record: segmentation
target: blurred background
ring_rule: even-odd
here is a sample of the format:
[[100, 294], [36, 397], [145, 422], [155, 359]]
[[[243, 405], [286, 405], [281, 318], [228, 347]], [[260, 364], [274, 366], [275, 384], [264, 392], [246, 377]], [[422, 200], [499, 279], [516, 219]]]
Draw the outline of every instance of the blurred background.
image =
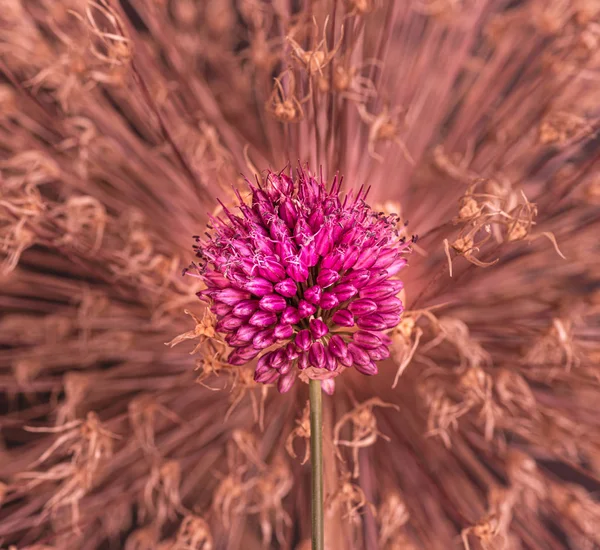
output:
[[403, 277], [404, 320], [392, 332], [392, 355], [372, 378], [351, 371], [338, 378], [334, 395], [325, 397], [326, 547], [331, 550], [481, 549], [486, 550], [600, 549], [600, 370], [600, 204], [599, 79], [600, 1], [585, 0], [0, 0], [0, 547], [13, 550], [197, 550], [310, 549], [307, 385], [298, 381], [287, 395], [253, 381], [254, 365], [231, 367], [214, 335], [214, 323], [196, 296], [202, 282], [181, 272], [194, 259], [193, 240], [235, 195], [247, 196], [244, 180], [306, 164], [330, 181], [337, 172], [344, 176], [344, 191], [370, 185], [369, 203], [376, 211], [399, 213], [403, 232], [420, 236]]

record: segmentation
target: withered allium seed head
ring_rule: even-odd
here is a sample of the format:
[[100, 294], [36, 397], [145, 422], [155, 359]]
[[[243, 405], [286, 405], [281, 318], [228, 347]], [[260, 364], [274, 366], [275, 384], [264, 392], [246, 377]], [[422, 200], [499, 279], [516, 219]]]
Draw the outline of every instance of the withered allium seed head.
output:
[[[22, 550], [304, 550], [310, 547], [310, 423], [305, 380], [315, 375], [332, 397], [323, 400], [327, 549], [338, 550], [577, 550], [600, 548], [600, 423], [598, 418], [600, 343], [600, 101], [600, 4], [593, 0], [0, 0], [0, 546]], [[399, 215], [397, 246], [367, 254], [378, 242], [358, 241], [369, 222], [384, 235], [396, 219]], [[209, 237], [201, 236], [200, 278], [180, 276], [190, 259], [189, 236], [209, 226]], [[354, 229], [325, 216], [337, 197], [347, 207], [338, 214], [361, 220]], [[410, 267], [387, 280], [411, 247]], [[369, 187], [370, 215], [355, 192]], [[313, 168], [291, 172], [266, 172], [296, 165]], [[414, 232], [419, 242], [400, 244]]]
[[[217, 315], [216, 330], [225, 335], [225, 340], [233, 349], [226, 360], [233, 365], [243, 365], [259, 356], [254, 378], [261, 383], [277, 383], [280, 393], [288, 392], [295, 380], [298, 370], [306, 370], [312, 378], [331, 379], [352, 366], [364, 375], [377, 374], [376, 361], [389, 357], [390, 338], [384, 332], [399, 325], [403, 306], [397, 295], [403, 287], [402, 282], [394, 277], [405, 265], [411, 242], [399, 233], [397, 215], [373, 211], [365, 201], [368, 189], [341, 195], [342, 179], [336, 176], [328, 188], [322, 178], [317, 178], [306, 169], [298, 169], [294, 177], [281, 173], [269, 172], [263, 184], [250, 184], [251, 204], [247, 205], [238, 192], [240, 215], [223, 206], [225, 217], [213, 220], [206, 239], [197, 237], [197, 254], [201, 261], [190, 268], [208, 285], [198, 296], [209, 300], [212, 312]], [[334, 386], [330, 382], [325, 388], [331, 392]]]

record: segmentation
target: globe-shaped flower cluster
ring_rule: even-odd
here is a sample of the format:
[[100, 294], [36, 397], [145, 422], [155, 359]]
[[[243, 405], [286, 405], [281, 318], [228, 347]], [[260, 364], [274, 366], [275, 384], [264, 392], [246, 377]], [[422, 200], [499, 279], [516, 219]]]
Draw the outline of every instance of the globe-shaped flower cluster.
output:
[[[353, 367], [365, 375], [377, 374], [376, 362], [389, 356], [390, 339], [384, 332], [399, 324], [403, 306], [397, 295], [403, 287], [402, 282], [394, 277], [405, 265], [411, 242], [406, 240], [398, 229], [398, 216], [373, 211], [365, 202], [368, 189], [340, 196], [342, 179], [336, 176], [328, 190], [322, 178], [317, 179], [308, 170], [298, 169], [294, 179], [286, 174], [269, 172], [263, 184], [250, 184], [251, 205], [246, 204], [238, 193], [240, 214], [236, 214], [224, 206], [224, 217], [213, 220], [205, 239], [196, 236], [199, 262], [193, 265], [208, 287], [198, 295], [208, 301], [217, 319], [216, 329], [233, 349], [227, 359], [231, 365], [242, 365], [259, 356], [254, 379], [265, 384], [277, 382], [279, 391], [286, 392], [290, 389], [299, 371], [306, 370], [310, 377], [330, 380], [345, 369]], [[333, 391], [333, 385], [329, 382], [323, 389]]]

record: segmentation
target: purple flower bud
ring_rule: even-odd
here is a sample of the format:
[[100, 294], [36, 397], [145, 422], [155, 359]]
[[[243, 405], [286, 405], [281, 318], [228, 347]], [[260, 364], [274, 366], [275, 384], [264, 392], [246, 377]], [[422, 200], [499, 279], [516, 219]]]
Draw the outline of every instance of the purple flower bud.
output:
[[310, 366], [308, 355], [308, 353], [303, 353], [299, 355], [298, 360], [298, 367], [300, 370], [304, 370], [308, 367]]
[[395, 287], [389, 280], [388, 282], [378, 284], [378, 285], [370, 286], [363, 288], [359, 293], [360, 298], [369, 298], [375, 300], [380, 300], [396, 294]]
[[261, 350], [271, 346], [276, 342], [276, 338], [273, 329], [265, 329], [265, 330], [258, 332], [253, 339], [252, 343], [255, 348]]
[[337, 361], [345, 367], [350, 368], [353, 364], [353, 359], [351, 354], [347, 352], [347, 355], [343, 357], [339, 357], [338, 356]]
[[327, 378], [329, 379], [322, 380], [321, 383], [321, 387], [324, 392], [329, 395], [333, 395], [335, 390], [335, 379], [333, 378]]
[[344, 232], [344, 228], [339, 224], [338, 223], [334, 223], [332, 227], [331, 234], [332, 239], [334, 243], [340, 243], [341, 241], [342, 236]]
[[389, 275], [388, 275], [386, 270], [374, 270], [376, 271], [371, 271], [371, 275], [369, 280], [368, 285], [364, 285], [367, 287], [371, 287], [379, 284], [389, 279]]
[[288, 324], [283, 324], [275, 326], [274, 333], [276, 338], [281, 340], [290, 338], [294, 332], [292, 325]]
[[384, 321], [381, 315], [376, 314], [372, 314], [358, 318], [356, 324], [361, 328], [367, 330], [372, 330], [377, 331], [386, 329], [387, 325]]
[[310, 346], [309, 355], [309, 361], [311, 365], [317, 368], [324, 368], [326, 363], [325, 348], [321, 342], [315, 342]]
[[392, 328], [396, 327], [399, 323], [401, 319], [401, 315], [398, 311], [398, 313], [384, 313], [380, 314], [382, 319], [385, 324], [386, 328]]
[[260, 328], [248, 324], [244, 324], [238, 328], [236, 334], [236, 339], [243, 342], [250, 342], [258, 332], [259, 332]]
[[258, 372], [258, 368], [255, 372], [254, 377], [255, 382], [267, 384], [272, 382], [277, 379], [280, 375], [278, 371], [269, 367], [268, 370]]
[[284, 351], [280, 349], [273, 351], [266, 354], [268, 357], [268, 364], [273, 368], [278, 369], [284, 364], [287, 359], [286, 355]]
[[281, 241], [290, 238], [290, 232], [286, 225], [284, 221], [277, 217], [273, 216], [268, 227], [268, 232], [261, 228], [261, 235], [268, 240], [269, 236], [271, 241]]
[[337, 361], [335, 358], [326, 347], [324, 348], [325, 352], [325, 368], [330, 371], [335, 371], [338, 365]]
[[333, 288], [332, 291], [336, 296], [340, 302], [343, 302], [358, 294], [358, 289], [351, 283], [341, 283]]
[[283, 394], [289, 391], [293, 385], [295, 380], [295, 373], [289, 372], [279, 378], [277, 386], [279, 392]]
[[290, 361], [294, 361], [293, 360], [298, 358], [299, 354], [296, 347], [294, 343], [290, 342], [291, 343], [288, 343], [285, 349], [287, 357]]
[[257, 362], [257, 366], [255, 370], [255, 381], [257, 376], [258, 376], [270, 370], [271, 370], [270, 362], [271, 358], [271, 353], [267, 353], [259, 358]]
[[309, 330], [304, 329], [298, 332], [295, 339], [295, 343], [298, 349], [302, 351], [307, 351], [310, 347], [312, 340]]
[[231, 314], [229, 314], [224, 317], [216, 324], [215, 329], [219, 332], [232, 332], [243, 324], [244, 324], [244, 320], [235, 316]]
[[311, 319], [309, 322], [310, 331], [313, 338], [317, 340], [329, 332], [327, 325], [320, 319]]
[[228, 306], [228, 305], [221, 302], [217, 302], [219, 303], [216, 303], [210, 308], [211, 312], [215, 313], [218, 316], [224, 316], [231, 312], [232, 310], [231, 306]]
[[388, 283], [392, 285], [394, 288], [394, 294], [398, 294], [404, 287], [404, 283], [402, 281], [395, 279], [390, 279], [392, 280], [388, 280]]
[[229, 346], [233, 348], [236, 347], [242, 347], [248, 344], [248, 342], [246, 341], [240, 340], [235, 332], [231, 332], [233, 333], [229, 333], [225, 336], [225, 340]]
[[290, 239], [286, 237], [286, 238], [276, 244], [276, 250], [279, 257], [285, 259], [293, 257], [297, 255], [297, 249]]
[[357, 317], [370, 314], [377, 311], [377, 304], [373, 300], [362, 298], [363, 299], [358, 299], [352, 302], [348, 305], [348, 309]]
[[271, 312], [281, 312], [286, 309], [287, 305], [285, 298], [277, 294], [270, 294], [261, 298], [259, 305], [260, 309], [264, 311]]
[[230, 354], [227, 360], [229, 364], [238, 366], [246, 364], [260, 353], [261, 349], [255, 349], [252, 345], [248, 345], [248, 346], [237, 348]]
[[402, 311], [402, 301], [398, 298], [394, 296], [390, 296], [390, 297], [377, 301], [378, 311], [380, 314], [387, 313], [397, 313]]
[[360, 289], [367, 284], [370, 278], [371, 274], [369, 270], [363, 269], [364, 270], [352, 271], [343, 277], [342, 280], [343, 283], [350, 283], [355, 287]]
[[268, 312], [259, 310], [252, 315], [248, 322], [251, 325], [256, 326], [261, 328], [265, 328], [277, 322], [277, 315], [273, 312]]
[[340, 243], [348, 245], [349, 244], [353, 241], [356, 235], [357, 231], [356, 225], [346, 230], [343, 234], [340, 240]]
[[297, 258], [295, 258], [293, 263], [289, 263], [286, 269], [286, 272], [291, 279], [297, 283], [301, 283], [305, 282], [308, 278], [309, 274], [308, 266], [302, 262], [298, 256]]
[[271, 384], [275, 382], [280, 376], [281, 373], [275, 370], [276, 371], [271, 371], [271, 376], [264, 381], [265, 384]]
[[352, 357], [355, 364], [366, 364], [370, 362], [370, 358], [366, 350], [352, 342], [348, 344], [348, 350]]
[[347, 270], [353, 267], [359, 255], [359, 250], [354, 246], [350, 246], [345, 252], [343, 264], [342, 269]]
[[371, 267], [374, 269], [385, 269], [389, 266], [395, 261], [399, 254], [398, 249], [396, 248], [386, 248], [379, 251], [375, 262]]
[[317, 264], [319, 260], [319, 256], [316, 250], [314, 242], [308, 244], [303, 247], [300, 253], [300, 261], [309, 267], [313, 267]]
[[281, 322], [284, 324], [288, 324], [295, 325], [300, 321], [301, 317], [297, 309], [289, 305], [281, 314]]
[[271, 199], [263, 189], [252, 187], [252, 204], [253, 206], [257, 205], [261, 205], [265, 208], [269, 208], [271, 204]]
[[239, 261], [239, 266], [242, 272], [249, 277], [254, 277], [257, 267], [252, 259], [248, 258], [244, 258]]
[[297, 291], [297, 286], [295, 281], [290, 278], [287, 278], [280, 282], [275, 285], [275, 290], [283, 296], [288, 297], [292, 297], [296, 295]]
[[317, 277], [317, 282], [320, 287], [325, 288], [332, 285], [340, 279], [340, 275], [338, 272], [331, 269], [322, 269]]
[[282, 196], [287, 196], [292, 192], [293, 188], [293, 180], [285, 174], [281, 173], [279, 174], [271, 174], [268, 178], [273, 186], [273, 190], [278, 194]]
[[249, 300], [243, 300], [237, 303], [232, 310], [232, 314], [243, 319], [249, 318], [258, 308], [259, 302], [256, 300], [247, 299]]
[[304, 299], [310, 303], [316, 305], [320, 302], [322, 295], [323, 290], [318, 284], [307, 289], [304, 293]]
[[347, 345], [346, 344], [342, 337], [336, 334], [332, 336], [328, 344], [328, 348], [333, 356], [339, 358], [346, 357], [348, 353]]
[[298, 312], [301, 318], [302, 319], [303, 319], [315, 313], [316, 311], [316, 307], [308, 302], [304, 300], [300, 300], [298, 308]]
[[291, 230], [294, 228], [298, 219], [298, 215], [296, 209], [293, 204], [291, 200], [285, 200], [281, 202], [279, 209], [279, 214], [281, 218]]
[[334, 271], [338, 271], [342, 268], [343, 262], [343, 254], [338, 250], [334, 250], [324, 257], [321, 264], [322, 268], [326, 269], [330, 269]]
[[395, 261], [389, 266], [385, 269], [390, 277], [395, 275], [403, 268], [407, 265], [407, 260], [404, 258], [400, 258]]
[[353, 327], [355, 323], [354, 321], [354, 317], [351, 312], [345, 309], [341, 309], [334, 313], [332, 320], [337, 325], [345, 327]]
[[196, 293], [196, 295], [199, 299], [208, 303], [215, 300], [215, 295], [216, 295], [218, 291], [213, 288], [207, 288]]
[[285, 375], [286, 374], [292, 370], [293, 362], [287, 359], [286, 359], [279, 369], [278, 369], [281, 375]]
[[275, 283], [280, 281], [285, 278], [285, 271], [280, 262], [276, 259], [275, 255], [270, 257], [266, 257], [263, 261], [263, 265], [258, 267], [258, 271], [261, 276], [270, 281]]
[[217, 292], [214, 297], [215, 300], [222, 302], [230, 306], [234, 306], [241, 300], [250, 298], [250, 293], [246, 291], [232, 288], [226, 288], [228, 289], [221, 290]]
[[296, 242], [299, 246], [303, 246], [312, 240], [313, 234], [310, 228], [304, 219], [299, 219], [294, 229], [294, 238]]
[[319, 303], [320, 307], [325, 310], [329, 310], [334, 308], [339, 305], [340, 301], [336, 295], [332, 293], [328, 292], [324, 292]]
[[354, 265], [354, 269], [366, 269], [370, 268], [374, 264], [377, 259], [378, 255], [378, 250], [374, 247], [362, 249]]
[[374, 349], [368, 350], [368, 353], [372, 360], [376, 361], [380, 361], [386, 359], [390, 356], [390, 352], [386, 345], [381, 346]]
[[355, 364], [355, 366], [356, 370], [365, 375], [366, 375], [370, 376], [378, 374], [378, 370], [377, 366], [373, 361], [369, 361], [369, 362], [363, 365], [364, 364]]
[[366, 350], [370, 350], [375, 349], [381, 346], [382, 342], [378, 335], [370, 332], [359, 330], [353, 334], [352, 338], [355, 344]]
[[310, 216], [308, 222], [309, 225], [315, 234], [316, 234], [319, 229], [323, 227], [324, 219], [324, 213], [322, 208], [317, 208]]
[[267, 237], [263, 236], [258, 236], [253, 239], [253, 243], [256, 249], [263, 254], [270, 256], [274, 254], [273, 244]]
[[211, 285], [220, 289], [224, 289], [231, 286], [231, 282], [229, 280], [219, 273], [214, 271], [204, 273], [204, 277], [211, 283]]
[[244, 284], [244, 288], [248, 291], [257, 296], [261, 297], [273, 292], [273, 287], [272, 283], [263, 278], [258, 277], [254, 277]]
[[324, 256], [328, 254], [331, 249], [333, 245], [330, 228], [326, 226], [322, 226], [315, 238], [315, 248], [317, 255]]

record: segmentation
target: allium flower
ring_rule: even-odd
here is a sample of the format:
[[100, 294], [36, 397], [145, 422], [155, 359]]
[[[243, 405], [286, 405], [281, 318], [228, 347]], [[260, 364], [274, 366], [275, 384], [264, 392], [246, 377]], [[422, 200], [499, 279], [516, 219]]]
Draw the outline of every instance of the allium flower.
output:
[[271, 383], [276, 381], [280, 392], [288, 392], [299, 371], [310, 370], [312, 376], [331, 381], [324, 388], [332, 392], [332, 377], [352, 366], [365, 375], [377, 374], [376, 362], [388, 357], [391, 340], [384, 332], [399, 325], [403, 305], [397, 295], [403, 287], [402, 282], [394, 277], [406, 264], [405, 254], [410, 244], [398, 229], [398, 215], [374, 212], [365, 201], [367, 190], [340, 196], [342, 180], [336, 176], [328, 189], [322, 178], [318, 179], [301, 168], [294, 179], [283, 173], [269, 173], [264, 185], [251, 185], [251, 205], [245, 204], [238, 193], [240, 215], [224, 207], [226, 219], [213, 219], [211, 232], [206, 240], [197, 237], [200, 265], [193, 266], [208, 286], [199, 295], [210, 300], [211, 310], [217, 317], [216, 330], [226, 335], [225, 340], [233, 349], [227, 358], [231, 365], [242, 365], [259, 356], [255, 376], [256, 382]]
[[[310, 547], [309, 421], [307, 377], [325, 377], [323, 402], [326, 545], [331, 550], [513, 550], [578, 550], [600, 548], [600, 381], [600, 96], [600, 10], [596, 0], [0, 0], [0, 546], [22, 550], [305, 550]], [[391, 296], [374, 299], [340, 267], [310, 266], [312, 252], [342, 236], [331, 218], [318, 227], [297, 197], [303, 177], [307, 196], [329, 196], [337, 172], [345, 177], [338, 199], [360, 219], [366, 209], [349, 190], [369, 187], [370, 221], [384, 233], [394, 211], [402, 218], [398, 229], [419, 235], [402, 276], [403, 291], [378, 283]], [[213, 239], [202, 237], [204, 281], [180, 273], [189, 264], [191, 237], [208, 226]], [[319, 173], [316, 192], [307, 173], [261, 175], [299, 163]], [[254, 381], [257, 363], [283, 386], [298, 378], [286, 395], [278, 395], [277, 384]], [[301, 246], [288, 224], [294, 217], [303, 218], [298, 237], [315, 240]], [[261, 182], [249, 200], [243, 175]], [[378, 249], [369, 277], [389, 259]], [[398, 297], [404, 305], [398, 326], [380, 329], [397, 320]], [[371, 368], [374, 360], [378, 376], [363, 376], [357, 369]], [[228, 240], [250, 253], [222, 249]]]

